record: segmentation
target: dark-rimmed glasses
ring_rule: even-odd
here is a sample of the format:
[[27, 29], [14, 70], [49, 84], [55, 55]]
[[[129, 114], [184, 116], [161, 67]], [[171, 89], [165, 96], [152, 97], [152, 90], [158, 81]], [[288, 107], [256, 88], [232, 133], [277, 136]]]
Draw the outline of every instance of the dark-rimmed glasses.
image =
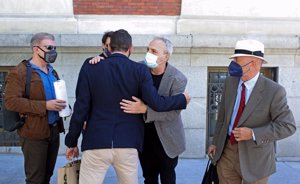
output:
[[[41, 46], [42, 47], [46, 48], [48, 50], [56, 50], [56, 46], [50, 45], [44, 45], [46, 46]], [[37, 47], [41, 49], [40, 46], [32, 46], [35, 47]], [[42, 50], [43, 50], [43, 49], [42, 48]]]
[[42, 46], [44, 47], [48, 50], [56, 50], [56, 46], [50, 45], [45, 45], [47, 46]]

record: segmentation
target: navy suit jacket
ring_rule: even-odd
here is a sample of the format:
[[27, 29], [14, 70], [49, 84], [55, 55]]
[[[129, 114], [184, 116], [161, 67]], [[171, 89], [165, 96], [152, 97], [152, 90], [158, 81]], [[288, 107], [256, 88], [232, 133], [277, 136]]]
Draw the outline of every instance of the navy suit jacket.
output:
[[[170, 97], [163, 97], [159, 96], [153, 84], [152, 78], [148, 68], [144, 65], [133, 61], [129, 59], [124, 55], [116, 53], [108, 58], [95, 65], [88, 64], [89, 58], [85, 61], [80, 71], [76, 89], [76, 101], [74, 107], [74, 111], [70, 121], [70, 127], [65, 139], [66, 146], [71, 147], [76, 147], [79, 135], [83, 132], [82, 151], [93, 149], [116, 148], [135, 148], [142, 151], [143, 145], [143, 119], [141, 115], [130, 114], [124, 113], [120, 107], [120, 103], [122, 99], [131, 99], [132, 95], [141, 99], [149, 106], [156, 111], [166, 111], [184, 109], [186, 108], [186, 100], [183, 94]], [[82, 131], [83, 124], [87, 119], [87, 124], [86, 129]]]

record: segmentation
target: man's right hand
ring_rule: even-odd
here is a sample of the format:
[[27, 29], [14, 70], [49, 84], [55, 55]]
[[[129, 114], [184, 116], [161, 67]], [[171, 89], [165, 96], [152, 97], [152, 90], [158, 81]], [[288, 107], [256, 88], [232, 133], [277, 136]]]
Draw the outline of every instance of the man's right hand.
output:
[[122, 100], [120, 103], [121, 107], [125, 113], [136, 114], [141, 114], [146, 112], [147, 110], [147, 105], [144, 104], [143, 101], [142, 101], [138, 98], [134, 96], [132, 96], [133, 101], [129, 100], [123, 99]]
[[215, 145], [211, 145], [208, 147], [208, 150], [207, 154], [211, 157], [213, 157], [216, 153], [216, 149], [217, 149]]
[[72, 160], [75, 158], [73, 157], [78, 157], [79, 156], [79, 152], [78, 147], [68, 148], [67, 146], [66, 153], [66, 159], [68, 160]]
[[183, 94], [185, 97], [188, 105], [189, 101], [190, 103], [191, 98], [186, 90]]
[[88, 63], [92, 64], [96, 64], [102, 60], [104, 60], [104, 58], [98, 55], [99, 56], [96, 56], [88, 61], [90, 62]]
[[46, 101], [46, 109], [48, 110], [59, 111], [65, 108], [66, 106], [66, 102], [67, 101], [61, 100], [54, 99], [56, 100], [52, 100]]

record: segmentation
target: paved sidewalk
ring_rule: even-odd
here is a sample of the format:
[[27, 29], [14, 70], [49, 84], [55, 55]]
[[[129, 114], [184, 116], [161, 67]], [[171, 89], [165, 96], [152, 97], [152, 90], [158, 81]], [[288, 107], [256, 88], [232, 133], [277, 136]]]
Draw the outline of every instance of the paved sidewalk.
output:
[[[0, 154], [0, 184], [24, 184], [24, 177], [25, 179], [23, 168], [23, 156], [14, 154]], [[201, 182], [205, 167], [206, 167], [207, 160], [203, 159], [180, 159], [177, 168], [177, 184], [200, 184]], [[277, 172], [270, 177], [269, 184], [300, 184], [300, 162], [277, 162]], [[116, 184], [117, 182], [116, 176], [113, 169], [111, 167], [107, 173], [104, 184]], [[67, 162], [64, 156], [59, 156], [51, 183], [56, 184], [57, 170], [58, 167], [61, 167], [67, 163]], [[143, 180], [140, 169], [139, 174], [139, 183], [142, 184]]]

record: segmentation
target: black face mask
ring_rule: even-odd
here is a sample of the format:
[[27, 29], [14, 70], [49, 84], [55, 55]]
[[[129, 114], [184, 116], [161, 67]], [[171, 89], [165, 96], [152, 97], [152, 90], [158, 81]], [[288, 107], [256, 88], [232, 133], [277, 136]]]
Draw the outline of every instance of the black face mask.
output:
[[110, 56], [111, 54], [111, 53], [106, 46], [103, 50], [104, 55], [106, 58]]
[[43, 59], [45, 62], [50, 63], [54, 63], [57, 57], [57, 53], [55, 49], [51, 50], [47, 52], [42, 49], [38, 46], [37, 47], [45, 53], [44, 56], [44, 58], [39, 55], [39, 57]]

